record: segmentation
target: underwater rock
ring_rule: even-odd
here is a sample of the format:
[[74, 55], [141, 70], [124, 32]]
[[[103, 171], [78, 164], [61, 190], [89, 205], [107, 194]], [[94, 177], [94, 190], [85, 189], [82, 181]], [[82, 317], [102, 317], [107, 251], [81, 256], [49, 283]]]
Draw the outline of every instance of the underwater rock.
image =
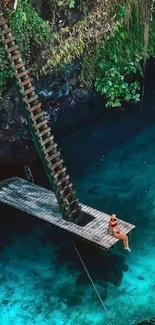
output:
[[26, 164], [31, 161], [33, 161], [36, 157], [36, 152], [29, 134], [27, 123], [22, 113], [21, 108], [20, 102], [14, 88], [12, 88], [7, 95], [4, 100], [4, 104], [0, 111], [0, 165], [17, 164]]
[[137, 324], [138, 325], [155, 325], [155, 318], [152, 318], [152, 320], [145, 320]]
[[87, 275], [86, 274], [82, 274], [77, 278], [76, 283], [78, 285], [86, 285], [90, 284], [90, 281]]
[[0, 284], [1, 284], [7, 281], [7, 279], [5, 275], [2, 275], [0, 278]]
[[142, 276], [138, 276], [138, 279], [142, 281], [143, 280], [144, 280], [146, 279]]
[[4, 305], [8, 305], [9, 304], [9, 300], [5, 299], [3, 300], [2, 301], [3, 306]]
[[77, 306], [82, 304], [82, 297], [75, 292], [74, 292], [70, 294], [68, 294], [66, 301], [66, 303], [68, 306], [69, 307]]
[[[47, 117], [53, 133], [57, 136], [65, 132], [69, 132], [76, 129], [80, 125], [87, 123], [99, 113], [102, 109], [101, 105], [97, 105], [98, 99], [93, 93], [79, 88], [73, 89], [67, 85], [53, 84], [49, 80], [46, 82], [40, 82], [39, 86], [36, 85], [38, 93]], [[26, 120], [21, 109], [21, 104], [15, 89], [13, 86], [4, 98], [4, 102], [2, 107], [0, 110], [0, 165], [7, 165], [11, 164], [22, 165], [30, 164], [36, 160], [37, 154], [30, 135]]]
[[95, 194], [97, 191], [98, 190], [101, 188], [98, 186], [94, 186], [92, 187], [89, 189], [88, 189], [87, 193], [90, 194]]

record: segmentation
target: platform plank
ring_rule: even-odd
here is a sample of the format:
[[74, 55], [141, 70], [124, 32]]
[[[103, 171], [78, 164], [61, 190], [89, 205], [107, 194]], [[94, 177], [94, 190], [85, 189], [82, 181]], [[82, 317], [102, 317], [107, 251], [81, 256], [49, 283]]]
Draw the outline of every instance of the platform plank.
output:
[[[77, 225], [71, 222], [64, 220], [59, 210], [56, 198], [53, 192], [44, 188], [40, 187], [20, 178], [11, 178], [0, 183], [0, 201], [15, 208], [46, 221], [63, 229], [68, 231], [84, 240], [85, 240], [106, 250], [114, 246], [118, 240], [112, 236], [108, 235], [107, 232], [108, 223], [110, 219], [109, 215], [105, 213], [83, 204], [81, 204], [82, 209], [85, 213], [90, 214], [93, 218], [93, 220], [83, 227]], [[118, 219], [119, 228], [125, 233], [127, 234], [136, 227], [135, 226], [122, 220]]]

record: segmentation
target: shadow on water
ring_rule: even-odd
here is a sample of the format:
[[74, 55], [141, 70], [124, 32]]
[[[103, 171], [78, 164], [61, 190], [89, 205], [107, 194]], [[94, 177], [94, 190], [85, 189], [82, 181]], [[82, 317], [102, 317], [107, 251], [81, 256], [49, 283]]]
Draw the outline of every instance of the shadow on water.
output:
[[91, 283], [90, 282], [78, 257], [73, 245], [73, 241], [75, 243], [79, 251], [84, 262], [88, 268], [93, 279], [97, 283], [101, 285], [105, 286], [105, 282], [109, 282], [118, 287], [121, 282], [124, 271], [128, 271], [128, 268], [125, 262], [125, 257], [114, 252], [107, 252], [92, 246], [93, 245], [81, 241], [65, 232], [57, 228], [52, 226], [47, 229], [41, 237], [41, 243], [45, 245], [50, 242], [53, 245], [58, 246], [56, 250], [56, 264], [58, 268], [62, 265], [66, 264], [67, 267], [71, 272], [80, 271], [79, 277], [77, 280], [77, 284], [80, 285]]
[[[74, 241], [86, 265], [95, 284], [99, 286], [103, 301], [108, 297], [108, 282], [117, 287], [120, 286], [124, 272], [129, 271], [124, 256], [119, 255], [114, 252], [105, 252], [93, 247], [87, 243], [83, 243], [66, 232], [54, 226], [48, 225], [47, 223], [15, 209], [1, 204], [0, 208], [3, 212], [3, 216], [0, 231], [0, 248], [1, 252], [8, 247], [12, 248], [13, 259], [7, 254], [2, 255], [1, 260], [1, 273], [0, 282], [5, 288], [5, 292], [8, 299], [4, 297], [2, 303], [3, 307], [8, 305], [8, 300], [12, 301], [12, 297], [15, 293], [15, 289], [11, 287], [11, 282], [19, 284], [23, 281], [20, 277], [25, 272], [25, 268], [28, 268], [29, 279], [27, 279], [28, 283], [32, 283], [33, 294], [41, 294], [43, 301], [43, 305], [40, 300], [35, 301], [35, 308], [31, 310], [31, 316], [36, 318], [36, 314], [46, 313], [51, 317], [52, 313], [59, 307], [60, 302], [67, 308], [81, 307], [86, 288], [91, 290], [91, 284], [77, 255], [73, 246], [72, 241]], [[92, 293], [88, 295], [87, 302], [90, 305], [96, 303], [97, 299], [92, 288]], [[24, 248], [23, 253], [20, 248], [21, 238], [24, 237]], [[55, 257], [50, 258], [50, 252], [54, 246]], [[30, 245], [33, 237], [32, 251], [31, 256], [28, 246]], [[19, 304], [20, 300], [13, 299], [13, 305]], [[55, 302], [51, 304], [51, 297], [53, 291]], [[70, 276], [74, 276], [75, 282], [71, 281]], [[19, 263], [19, 266], [14, 269], [14, 264]], [[63, 268], [66, 269], [67, 275], [64, 275]], [[35, 235], [37, 230], [40, 234], [39, 237]], [[28, 317], [24, 315], [24, 323]], [[47, 265], [48, 271], [43, 270]], [[15, 241], [18, 248], [14, 248]], [[65, 278], [61, 283], [61, 277]], [[27, 306], [27, 313], [29, 313], [29, 309]], [[9, 286], [8, 283], [8, 275], [9, 277]], [[28, 295], [24, 298], [28, 299]]]
[[[119, 286], [122, 280], [123, 272], [128, 271], [128, 267], [125, 263], [125, 259], [124, 257], [111, 252], [103, 252], [99, 249], [94, 247], [89, 244], [83, 243], [77, 240], [75, 240], [78, 250], [93, 279], [95, 283], [100, 285], [104, 287], [105, 286], [105, 282], [109, 282], [115, 285], [115, 286]], [[62, 263], [66, 261], [68, 268], [72, 271], [79, 270], [83, 273], [78, 277], [77, 282], [78, 285], [88, 284], [90, 282], [77, 255], [76, 254], [74, 248], [71, 246], [64, 248], [59, 248], [57, 251], [57, 256], [58, 260], [57, 263]]]
[[[40, 236], [40, 244], [45, 245], [50, 244], [56, 246], [56, 258], [55, 263], [57, 268], [59, 268], [65, 264], [68, 270], [72, 272], [79, 271], [80, 274], [77, 280], [77, 285], [89, 284], [89, 281], [83, 269], [83, 267], [78, 257], [72, 244], [73, 239], [74, 240], [83, 259], [87, 266], [94, 281], [104, 287], [106, 282], [113, 283], [116, 287], [121, 283], [123, 272], [127, 271], [128, 267], [125, 263], [125, 258], [114, 253], [105, 252], [93, 247], [89, 244], [83, 243], [76, 238], [72, 237], [67, 233], [54, 226], [50, 226], [44, 222], [27, 214], [2, 204], [0, 207], [3, 212], [2, 215], [6, 217], [1, 219], [0, 238], [0, 246], [1, 252], [6, 247], [12, 244], [15, 235], [29, 237], [33, 229], [39, 227], [43, 230]], [[23, 253], [27, 254], [26, 251]]]
[[34, 228], [38, 226], [40, 224], [40, 220], [38, 220], [35, 218], [26, 214], [26, 213], [20, 211], [1, 203], [0, 205], [1, 217], [0, 238], [0, 250], [2, 251], [6, 246], [11, 244], [13, 239], [14, 234], [21, 236], [28, 236]]

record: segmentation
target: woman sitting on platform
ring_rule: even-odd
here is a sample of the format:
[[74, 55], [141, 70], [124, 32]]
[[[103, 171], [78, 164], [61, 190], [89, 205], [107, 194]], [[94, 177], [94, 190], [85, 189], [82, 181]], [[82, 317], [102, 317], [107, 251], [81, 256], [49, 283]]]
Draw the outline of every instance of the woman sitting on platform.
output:
[[112, 214], [111, 218], [109, 222], [108, 232], [113, 236], [118, 239], [122, 239], [123, 240], [124, 248], [130, 252], [131, 252], [130, 248], [129, 247], [128, 240], [128, 236], [122, 232], [120, 230], [118, 227], [118, 223], [117, 218], [115, 214]]

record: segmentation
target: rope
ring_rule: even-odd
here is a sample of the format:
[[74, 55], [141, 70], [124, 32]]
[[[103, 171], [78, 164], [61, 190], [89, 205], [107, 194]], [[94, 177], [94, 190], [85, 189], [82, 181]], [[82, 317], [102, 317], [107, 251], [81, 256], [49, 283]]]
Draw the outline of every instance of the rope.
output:
[[116, 325], [109, 314], [109, 313], [99, 293], [92, 279], [86, 266], [76, 246], [74, 242], [72, 242], [75, 250], [85, 270], [89, 279], [90, 279], [92, 285], [98, 297], [105, 312], [106, 313], [109, 320], [112, 325]]

